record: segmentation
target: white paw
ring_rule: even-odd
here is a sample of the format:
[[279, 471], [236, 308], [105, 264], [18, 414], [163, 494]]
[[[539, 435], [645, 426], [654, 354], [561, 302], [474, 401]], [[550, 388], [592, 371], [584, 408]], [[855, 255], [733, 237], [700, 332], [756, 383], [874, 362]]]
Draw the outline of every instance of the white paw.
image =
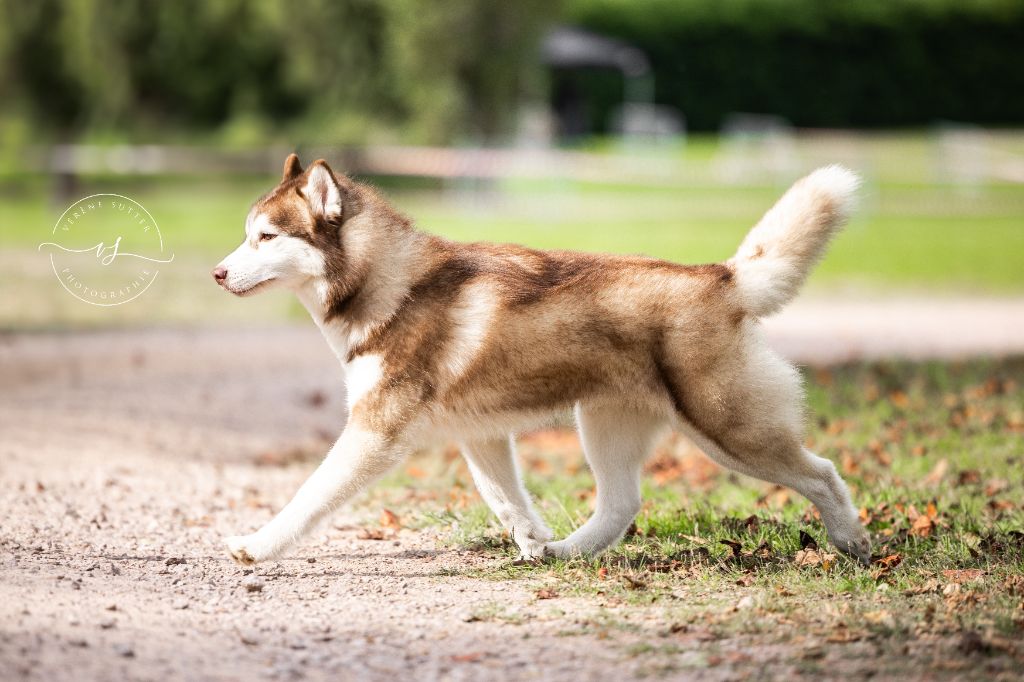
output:
[[241, 565], [248, 566], [257, 563], [265, 558], [259, 547], [254, 535], [246, 536], [234, 536], [226, 538], [225, 541], [232, 559]]
[[532, 561], [542, 559], [546, 556], [546, 546], [544, 542], [533, 540], [525, 540], [517, 543], [520, 549], [520, 554], [517, 560], [522, 561]]
[[527, 561], [541, 559], [546, 555], [546, 541], [552, 537], [551, 531], [545, 526], [538, 527], [528, 527], [522, 531], [517, 528], [513, 528], [512, 535], [513, 539], [520, 548], [520, 555], [518, 560], [523, 561]]
[[545, 547], [546, 555], [561, 559], [568, 559], [581, 556], [584, 554], [579, 548], [574, 545], [569, 544], [566, 539], [561, 541], [547, 543]]
[[859, 527], [856, 532], [850, 534], [849, 538], [842, 538], [830, 537], [831, 542], [841, 551], [859, 561], [862, 565], [867, 567], [871, 565], [872, 556], [870, 539], [866, 531]]

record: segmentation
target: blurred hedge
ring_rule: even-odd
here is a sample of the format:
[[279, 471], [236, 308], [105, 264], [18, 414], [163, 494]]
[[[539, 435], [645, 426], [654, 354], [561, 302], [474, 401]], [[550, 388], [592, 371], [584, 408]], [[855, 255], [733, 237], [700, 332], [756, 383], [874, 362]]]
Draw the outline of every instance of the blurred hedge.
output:
[[276, 140], [353, 142], [385, 136], [420, 142], [447, 142], [461, 137], [491, 138], [511, 128], [517, 102], [532, 88], [539, 93], [534, 56], [541, 29], [557, 10], [548, 0], [497, 3], [490, 0], [179, 0], [0, 0], [0, 138], [41, 134], [60, 138], [165, 139], [169, 136], [211, 135], [229, 143], [264, 143]]
[[[656, 100], [682, 110], [691, 129], [716, 129], [730, 112], [777, 113], [799, 126], [839, 126], [864, 127], [918, 125], [942, 119], [989, 124], [1018, 124], [1024, 121], [1024, 3], [1020, 0], [569, 0], [566, 18], [573, 23], [629, 41], [646, 52], [654, 65]], [[597, 118], [603, 119], [622, 93], [613, 76], [588, 74], [586, 86], [599, 101]]]

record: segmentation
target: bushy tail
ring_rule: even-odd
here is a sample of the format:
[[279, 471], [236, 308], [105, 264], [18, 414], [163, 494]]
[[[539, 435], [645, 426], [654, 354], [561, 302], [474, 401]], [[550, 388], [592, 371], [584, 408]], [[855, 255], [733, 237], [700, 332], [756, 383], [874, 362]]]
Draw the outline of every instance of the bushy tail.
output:
[[748, 234], [729, 263], [734, 268], [737, 285], [747, 312], [758, 317], [766, 316], [778, 311], [795, 296], [813, 266], [822, 256], [831, 237], [843, 226], [852, 210], [859, 179], [854, 173], [838, 165], [831, 165], [817, 170], [795, 183]]

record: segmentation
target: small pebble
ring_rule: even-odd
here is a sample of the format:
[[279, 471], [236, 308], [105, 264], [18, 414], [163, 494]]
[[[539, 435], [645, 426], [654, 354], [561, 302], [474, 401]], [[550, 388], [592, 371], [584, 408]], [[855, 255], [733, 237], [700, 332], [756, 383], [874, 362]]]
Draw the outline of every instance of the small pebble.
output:
[[251, 575], [242, 580], [242, 584], [248, 592], [258, 592], [262, 591], [265, 583], [264, 583], [263, 579], [256, 575]]

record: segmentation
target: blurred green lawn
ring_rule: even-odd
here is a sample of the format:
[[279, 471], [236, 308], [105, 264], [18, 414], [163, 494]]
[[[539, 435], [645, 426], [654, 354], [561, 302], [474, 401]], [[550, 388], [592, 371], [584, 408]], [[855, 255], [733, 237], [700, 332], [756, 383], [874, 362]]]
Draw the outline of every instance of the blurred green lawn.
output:
[[[675, 186], [651, 187], [567, 181], [448, 182], [424, 180], [375, 179], [384, 192], [423, 229], [461, 241], [515, 242], [536, 247], [645, 254], [687, 264], [728, 259], [746, 232], [786, 189], [786, 183], [727, 185], [715, 175], [722, 141], [711, 138], [655, 152], [654, 161], [674, 160], [689, 180], [676, 180]], [[973, 295], [1017, 295], [1024, 292], [1024, 184], [992, 183], [961, 186], [940, 183], [934, 143], [924, 135], [862, 137], [849, 144], [841, 138], [812, 139], [799, 148], [807, 166], [815, 159], [858, 159], [867, 170], [859, 211], [810, 278], [811, 293], [874, 296], [900, 294]], [[241, 304], [221, 295], [209, 282], [208, 270], [242, 240], [244, 217], [253, 201], [277, 182], [274, 176], [211, 175], [152, 177], [82, 177], [74, 197], [105, 191], [127, 195], [142, 203], [156, 219], [175, 262], [163, 269], [144, 304], [97, 310], [66, 295], [53, 281], [48, 262], [36, 250], [69, 202], [53, 200], [50, 183], [37, 175], [0, 178], [0, 290], [17, 294], [0, 297], [0, 327], [17, 328], [176, 322], [191, 323], [240, 320], [266, 321], [305, 315], [291, 297], [278, 291]], [[1006, 135], [996, 146], [1015, 153], [1024, 136]], [[589, 152], [609, 151], [595, 142]]]
[[[383, 188], [399, 207], [413, 217], [419, 227], [458, 240], [516, 242], [538, 247], [646, 254], [679, 262], [710, 262], [729, 257], [744, 234], [785, 188], [781, 187], [706, 187], [678, 189], [612, 187], [578, 183], [510, 183], [479, 191], [463, 188], [434, 191]], [[944, 186], [866, 185], [858, 216], [838, 239], [811, 281], [815, 287], [900, 287], [979, 292], [1011, 292], [1024, 290], [1024, 185], [992, 185], [967, 192]], [[206, 180], [197, 178], [97, 179], [85, 182], [78, 192], [83, 195], [96, 191], [124, 193], [143, 203], [156, 219], [168, 244], [176, 253], [214, 260], [240, 242], [245, 214], [252, 201], [273, 184], [273, 179], [242, 178]], [[64, 207], [51, 204], [41, 183], [30, 183], [4, 196], [0, 208], [4, 248], [36, 246], [49, 231]]]

